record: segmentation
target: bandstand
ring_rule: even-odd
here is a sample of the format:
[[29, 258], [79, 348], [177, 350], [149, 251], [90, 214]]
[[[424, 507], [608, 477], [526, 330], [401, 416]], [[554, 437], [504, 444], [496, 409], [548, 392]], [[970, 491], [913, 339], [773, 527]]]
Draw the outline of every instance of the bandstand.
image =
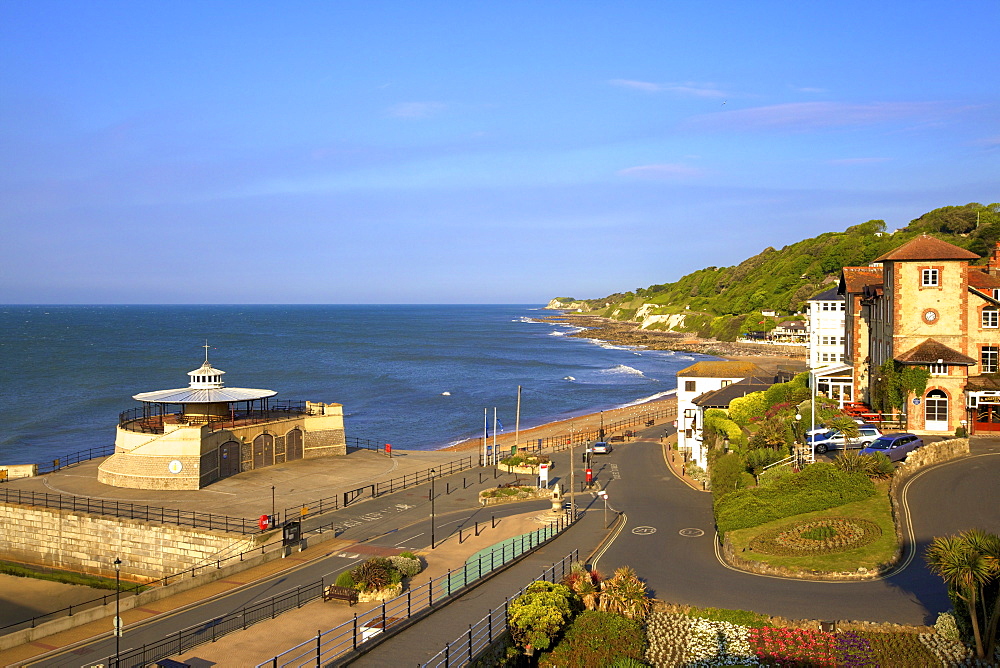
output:
[[189, 387], [141, 393], [132, 396], [142, 405], [120, 413], [114, 453], [99, 466], [98, 480], [103, 483], [124, 488], [191, 490], [239, 473], [305, 458], [346, 454], [342, 405], [303, 401], [278, 401], [273, 399], [277, 392], [264, 389], [226, 388], [223, 381], [224, 372], [211, 366], [207, 355], [202, 366], [188, 373]]

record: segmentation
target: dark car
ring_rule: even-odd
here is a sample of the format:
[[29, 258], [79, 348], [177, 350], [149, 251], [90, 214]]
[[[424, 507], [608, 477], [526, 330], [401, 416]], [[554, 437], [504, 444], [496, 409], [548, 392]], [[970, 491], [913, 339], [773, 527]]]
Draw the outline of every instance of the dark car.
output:
[[893, 434], [883, 435], [861, 450], [861, 454], [872, 454], [880, 452], [888, 456], [891, 461], [902, 461], [908, 453], [924, 445], [922, 439], [912, 433], [895, 433]]

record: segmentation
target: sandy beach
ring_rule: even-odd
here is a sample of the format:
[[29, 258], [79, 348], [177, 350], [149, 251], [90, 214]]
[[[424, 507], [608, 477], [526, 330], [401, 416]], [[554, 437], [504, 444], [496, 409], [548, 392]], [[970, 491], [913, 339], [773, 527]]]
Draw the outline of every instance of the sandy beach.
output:
[[[641, 331], [635, 323], [623, 323], [593, 316], [558, 313], [543, 319], [547, 321], [562, 322], [588, 328], [572, 336], [589, 338], [619, 345], [628, 345], [640, 348], [697, 352], [734, 361], [751, 361], [770, 373], [774, 372], [779, 365], [805, 368], [805, 348], [709, 341], [686, 335], [669, 332]], [[522, 430], [516, 434], [512, 429], [496, 436], [496, 444], [502, 453], [515, 443], [524, 444], [530, 440], [584, 431], [597, 431], [602, 422], [606, 425], [628, 418], [641, 417], [646, 414], [676, 406], [676, 397], [672, 395], [639, 404], [590, 413]], [[482, 447], [482, 438], [474, 438], [442, 449], [453, 451], [477, 450]], [[622, 405], [634, 401], [633, 397], [622, 397]], [[489, 443], [493, 443], [492, 432]]]

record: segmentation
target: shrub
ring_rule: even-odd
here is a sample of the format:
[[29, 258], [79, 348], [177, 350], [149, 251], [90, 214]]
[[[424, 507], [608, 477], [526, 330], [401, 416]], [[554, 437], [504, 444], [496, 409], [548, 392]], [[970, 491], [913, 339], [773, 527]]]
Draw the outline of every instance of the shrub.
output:
[[383, 589], [392, 584], [392, 566], [390, 561], [383, 557], [374, 557], [361, 564], [351, 571], [351, 575], [359, 588], [365, 591], [369, 591]]
[[603, 611], [617, 613], [632, 619], [643, 619], [649, 610], [650, 604], [645, 586], [631, 567], [623, 566], [615, 571], [614, 575], [603, 583], [599, 600], [599, 608]]
[[355, 588], [356, 584], [352, 576], [351, 571], [344, 571], [338, 575], [334, 585], [338, 586], [351, 588]]
[[846, 473], [859, 473], [872, 478], [883, 478], [890, 477], [894, 471], [894, 465], [884, 453], [864, 454], [852, 451], [846, 451], [837, 456], [833, 463], [840, 470]]
[[832, 464], [817, 463], [809, 466], [799, 473], [783, 477], [765, 486], [740, 490], [716, 498], [714, 505], [717, 527], [721, 534], [731, 530], [751, 527], [782, 518], [809, 512], [826, 509], [869, 498], [876, 493], [874, 484], [867, 476], [857, 473], [843, 473]]
[[770, 622], [767, 616], [750, 611], [735, 609], [710, 608], [692, 608], [686, 614], [691, 617], [723, 622], [755, 628], [770, 626]]
[[745, 469], [745, 465], [741, 457], [733, 452], [718, 457], [711, 466], [710, 477], [713, 496], [717, 498], [737, 490], [739, 486], [741, 475]]
[[415, 557], [406, 557], [402, 555], [388, 557], [393, 568], [399, 572], [402, 576], [409, 577], [417, 575], [423, 568], [421, 561]]
[[521, 595], [511, 601], [508, 606], [508, 625], [512, 637], [518, 645], [526, 649], [530, 646], [534, 649], [544, 650], [550, 647], [552, 640], [563, 628], [571, 617], [573, 593], [564, 585], [556, 584], [543, 581], [538, 581], [529, 585]]
[[[598, 611], [585, 611], [576, 617], [566, 630], [563, 638], [551, 652], [540, 658], [539, 665], [552, 666], [563, 668], [592, 668], [598, 666], [627, 665], [636, 666], [644, 656], [646, 649], [645, 633], [640, 623], [617, 614]], [[625, 660], [633, 662], [622, 664], [616, 663]]]

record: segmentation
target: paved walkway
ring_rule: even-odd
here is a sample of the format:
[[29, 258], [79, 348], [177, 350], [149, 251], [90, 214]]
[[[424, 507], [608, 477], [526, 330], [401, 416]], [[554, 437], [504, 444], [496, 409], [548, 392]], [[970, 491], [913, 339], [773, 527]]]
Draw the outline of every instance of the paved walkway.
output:
[[[213, 643], [199, 646], [184, 654], [171, 657], [195, 667], [216, 666], [253, 666], [297, 645], [315, 638], [318, 631], [326, 631], [352, 619], [356, 615], [378, 607], [379, 603], [360, 603], [352, 607], [340, 602], [314, 601], [298, 609], [287, 612], [274, 619], [226, 636]], [[506, 518], [500, 521], [495, 528], [484, 528], [478, 537], [470, 535], [460, 544], [456, 535], [433, 549], [418, 552], [427, 562], [427, 568], [416, 577], [417, 586], [462, 567], [471, 556], [507, 539], [537, 530], [553, 520], [550, 513], [536, 511]], [[442, 611], [432, 614], [433, 622], [422, 622], [415, 625], [436, 642], [450, 633], [451, 629], [442, 625], [438, 621]], [[413, 660], [408, 659], [405, 664], [412, 665]]]

